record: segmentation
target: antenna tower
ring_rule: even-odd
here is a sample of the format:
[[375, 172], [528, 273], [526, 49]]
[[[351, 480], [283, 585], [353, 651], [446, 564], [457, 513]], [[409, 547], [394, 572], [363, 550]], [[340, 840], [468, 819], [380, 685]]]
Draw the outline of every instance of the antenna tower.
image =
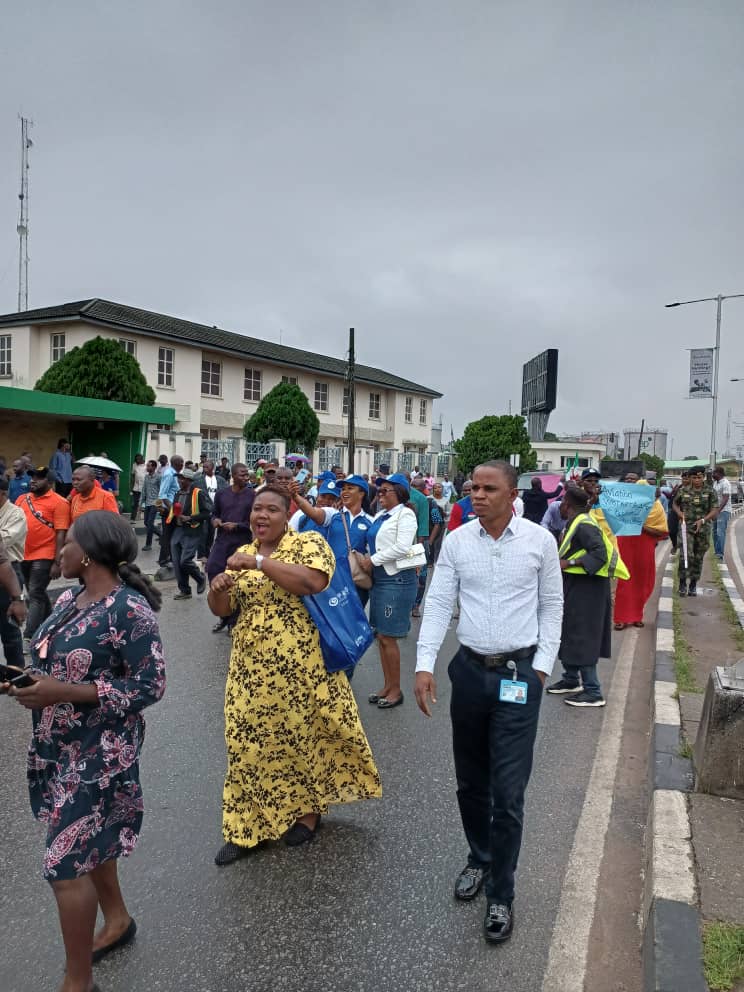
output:
[[19, 115], [21, 126], [21, 179], [19, 197], [20, 204], [17, 231], [19, 238], [19, 263], [18, 286], [18, 312], [28, 310], [28, 270], [29, 192], [28, 180], [29, 174], [29, 150], [33, 145], [29, 135], [29, 129], [34, 125], [32, 120]]

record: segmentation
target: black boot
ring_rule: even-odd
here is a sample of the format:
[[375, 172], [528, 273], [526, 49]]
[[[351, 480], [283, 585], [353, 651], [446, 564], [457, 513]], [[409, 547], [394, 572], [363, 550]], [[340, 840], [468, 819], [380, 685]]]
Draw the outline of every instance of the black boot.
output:
[[691, 580], [689, 586], [689, 590], [687, 594], [689, 596], [697, 596], [696, 584], [696, 580]]
[[687, 586], [684, 581], [680, 581], [679, 586], [679, 597], [683, 597], [687, 596]]

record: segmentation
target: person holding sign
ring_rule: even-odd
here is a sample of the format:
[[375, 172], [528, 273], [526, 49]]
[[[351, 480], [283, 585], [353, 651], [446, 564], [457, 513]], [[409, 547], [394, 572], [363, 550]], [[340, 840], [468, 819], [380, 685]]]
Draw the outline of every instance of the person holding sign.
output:
[[[639, 628], [644, 627], [643, 614], [646, 602], [653, 591], [656, 573], [655, 552], [657, 543], [669, 537], [666, 515], [660, 500], [656, 498], [644, 523], [640, 534], [636, 536], [618, 536], [618, 542], [620, 553], [630, 572], [630, 579], [619, 584], [616, 592], [614, 618], [616, 631], [623, 630], [630, 624]], [[626, 473], [622, 481], [642, 485], [648, 485], [647, 481], [639, 479], [635, 473]]]

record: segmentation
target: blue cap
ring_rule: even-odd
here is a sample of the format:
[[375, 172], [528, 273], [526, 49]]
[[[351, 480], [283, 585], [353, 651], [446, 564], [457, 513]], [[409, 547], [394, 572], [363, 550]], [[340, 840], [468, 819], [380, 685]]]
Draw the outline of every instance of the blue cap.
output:
[[410, 484], [408, 478], [401, 473], [395, 473], [387, 478], [385, 481], [403, 486], [407, 492], [410, 492]]
[[336, 481], [335, 473], [329, 470], [327, 470], [318, 474], [315, 478], [319, 481], [327, 480], [330, 481]]
[[340, 497], [341, 484], [336, 480], [335, 476], [331, 473], [332, 478], [322, 480], [318, 488], [318, 496], [325, 495], [332, 495], [336, 497]]
[[361, 475], [350, 475], [340, 481], [342, 486], [345, 484], [353, 485], [363, 490], [365, 494], [369, 495], [369, 486], [366, 480]]

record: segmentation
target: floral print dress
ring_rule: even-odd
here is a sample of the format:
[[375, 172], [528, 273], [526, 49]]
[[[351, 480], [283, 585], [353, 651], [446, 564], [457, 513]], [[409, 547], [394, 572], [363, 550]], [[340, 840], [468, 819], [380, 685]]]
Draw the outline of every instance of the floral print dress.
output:
[[[303, 814], [327, 811], [328, 805], [381, 796], [381, 782], [346, 674], [326, 672], [317, 631], [300, 597], [282, 589], [258, 569], [231, 573], [238, 579], [231, 593], [231, 604], [240, 612], [233, 634], [233, 644], [225, 698], [225, 730], [228, 764], [223, 797], [223, 838], [240, 846], [251, 847], [263, 840], [278, 840]], [[335, 567], [333, 551], [318, 532], [298, 533], [290, 530], [270, 557], [316, 569], [332, 577]], [[256, 542], [238, 549], [243, 553], [256, 554]]]
[[74, 603], [82, 588], [65, 591], [59, 598], [52, 613], [37, 632], [31, 645], [32, 665], [36, 671], [66, 682], [97, 685], [99, 704], [60, 703], [33, 712], [33, 733], [28, 756], [28, 783], [33, 814], [48, 827], [43, 875], [50, 881], [74, 878], [91, 871], [103, 862], [130, 854], [136, 845], [143, 815], [143, 798], [139, 778], [139, 757], [146, 728], [141, 710], [162, 698], [165, 687], [165, 665], [157, 621], [144, 596], [121, 584], [106, 597], [80, 609]]

